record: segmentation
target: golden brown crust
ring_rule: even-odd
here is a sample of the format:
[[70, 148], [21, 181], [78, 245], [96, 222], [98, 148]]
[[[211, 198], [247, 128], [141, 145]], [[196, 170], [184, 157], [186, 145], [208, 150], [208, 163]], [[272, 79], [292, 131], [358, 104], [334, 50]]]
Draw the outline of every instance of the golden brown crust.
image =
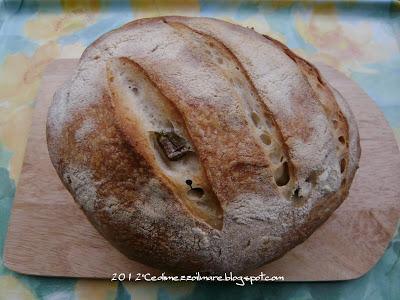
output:
[[346, 197], [357, 167], [360, 153], [358, 131], [353, 117], [345, 101], [321, 76], [316, 68], [294, 54], [283, 44], [245, 28], [218, 20], [206, 18], [165, 17], [137, 20], [102, 36], [84, 51], [76, 74], [55, 94], [48, 118], [47, 132], [50, 157], [61, 179], [96, 228], [125, 255], [155, 267], [180, 272], [202, 271], [207, 272], [242, 271], [256, 267], [281, 256], [288, 250], [306, 239], [340, 204]]

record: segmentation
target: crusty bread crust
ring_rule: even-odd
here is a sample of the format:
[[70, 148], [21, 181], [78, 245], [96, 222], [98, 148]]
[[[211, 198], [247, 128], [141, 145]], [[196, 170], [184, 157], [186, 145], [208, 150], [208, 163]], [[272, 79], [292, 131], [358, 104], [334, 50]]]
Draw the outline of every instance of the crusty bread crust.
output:
[[157, 268], [178, 272], [242, 272], [262, 265], [279, 257], [304, 240], [331, 215], [346, 197], [357, 168], [361, 150], [356, 122], [345, 100], [329, 86], [314, 66], [296, 55], [281, 43], [247, 28], [210, 18], [162, 17], [134, 21], [104, 35], [87, 48], [73, 77], [57, 91], [49, 111], [47, 125], [47, 140], [51, 160], [65, 186], [99, 232], [128, 257]]

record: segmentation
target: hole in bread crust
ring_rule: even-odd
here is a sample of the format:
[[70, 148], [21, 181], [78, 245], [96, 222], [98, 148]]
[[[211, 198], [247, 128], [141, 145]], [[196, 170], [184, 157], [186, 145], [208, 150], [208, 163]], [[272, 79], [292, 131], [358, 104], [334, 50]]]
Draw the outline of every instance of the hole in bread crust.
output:
[[246, 248], [250, 247], [251, 243], [251, 240], [248, 240], [246, 246]]
[[134, 87], [132, 87], [131, 90], [136, 94], [138, 94], [138, 88]]
[[301, 207], [304, 206], [307, 200], [309, 195], [309, 191], [307, 191], [307, 187], [305, 186], [304, 188], [299, 186], [297, 186], [295, 190], [294, 189], [291, 195], [291, 198], [293, 205], [297, 207]]
[[256, 126], [258, 126], [260, 122], [260, 118], [256, 112], [252, 112], [251, 114], [251, 118], [253, 122]]
[[342, 160], [341, 158], [340, 165], [340, 170], [342, 174], [345, 170], [346, 166], [346, 161], [344, 157]]
[[302, 196], [300, 194], [300, 187], [298, 187], [294, 190], [293, 195], [295, 198], [301, 198]]
[[308, 177], [306, 178], [305, 182], [310, 183], [313, 185], [317, 184], [318, 178], [318, 173], [316, 171], [312, 171]]
[[136, 95], [138, 95], [138, 88], [134, 86], [129, 85], [128, 88]]
[[272, 141], [271, 142], [271, 138], [269, 134], [265, 132], [261, 134], [260, 137], [263, 143], [267, 145], [270, 145]]
[[191, 188], [187, 193], [188, 197], [195, 200], [198, 199], [202, 198], [204, 195], [204, 190], [201, 188], [197, 187], [195, 188]]
[[277, 168], [274, 173], [274, 177], [275, 181], [278, 186], [282, 186], [286, 185], [289, 181], [290, 180], [288, 164], [289, 163], [285, 162]]

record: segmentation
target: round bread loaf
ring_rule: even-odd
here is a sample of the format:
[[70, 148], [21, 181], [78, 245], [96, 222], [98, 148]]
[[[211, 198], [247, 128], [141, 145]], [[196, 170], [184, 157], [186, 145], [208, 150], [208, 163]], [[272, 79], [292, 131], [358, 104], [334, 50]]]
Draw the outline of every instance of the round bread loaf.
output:
[[72, 78], [56, 92], [48, 114], [47, 139], [51, 160], [62, 181], [98, 231], [127, 257], [154, 267], [175, 272], [243, 272], [278, 258], [311, 235], [313, 231], [327, 219], [346, 197], [357, 168], [360, 155], [359, 137], [356, 122], [345, 100], [324, 79], [313, 65], [296, 55], [280, 42], [247, 28], [211, 18], [161, 17], [134, 21], [102, 36], [86, 49]]

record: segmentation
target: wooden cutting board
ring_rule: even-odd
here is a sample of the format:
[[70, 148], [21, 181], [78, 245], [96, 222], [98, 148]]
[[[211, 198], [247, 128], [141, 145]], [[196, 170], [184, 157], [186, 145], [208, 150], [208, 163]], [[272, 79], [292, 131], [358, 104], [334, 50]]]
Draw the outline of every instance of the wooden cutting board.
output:
[[[342, 280], [356, 278], [366, 273], [380, 258], [392, 237], [400, 216], [400, 160], [399, 151], [392, 132], [382, 114], [368, 96], [352, 81], [342, 74], [329, 67], [320, 65], [320, 69], [329, 82], [345, 96], [356, 116], [361, 136], [362, 155], [359, 169], [351, 188], [350, 195], [334, 214], [305, 242], [293, 249], [280, 259], [251, 272], [257, 274], [262, 271], [267, 274], [285, 276], [286, 280], [297, 281]], [[18, 272], [35, 275], [104, 278], [110, 278], [112, 273], [129, 272], [150, 272], [155, 274], [159, 271], [127, 259], [102, 238], [92, 226], [61, 183], [49, 160], [45, 137], [45, 126], [47, 110], [54, 92], [71, 74], [78, 60], [56, 60], [46, 70], [38, 97], [24, 163], [14, 203], [4, 254], [4, 262], [7, 267]]]

